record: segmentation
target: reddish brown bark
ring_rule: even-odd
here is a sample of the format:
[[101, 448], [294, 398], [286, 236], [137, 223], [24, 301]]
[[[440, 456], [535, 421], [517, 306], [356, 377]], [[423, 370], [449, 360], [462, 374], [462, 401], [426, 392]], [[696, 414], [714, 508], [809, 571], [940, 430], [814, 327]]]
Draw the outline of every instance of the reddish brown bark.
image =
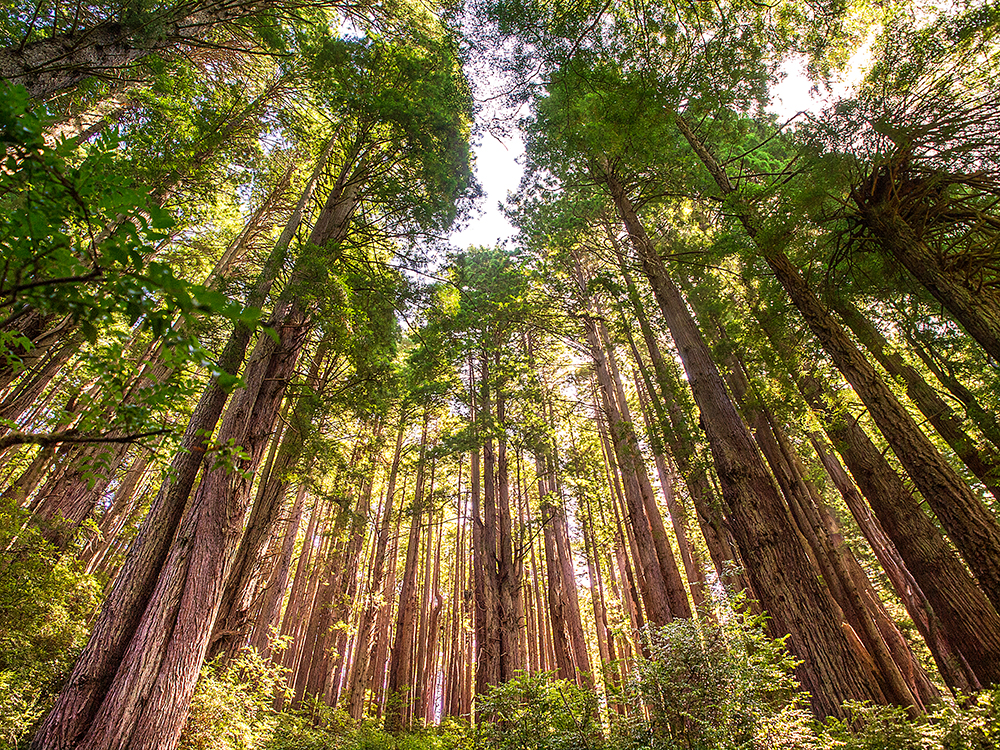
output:
[[735, 537], [755, 594], [770, 616], [769, 627], [773, 635], [788, 635], [788, 650], [804, 661], [796, 671], [801, 683], [810, 694], [813, 711], [817, 716], [843, 716], [842, 702], [851, 699], [883, 701], [881, 692], [857, 663], [856, 657], [811, 570], [811, 565], [801, 545], [793, 542], [797, 534], [789, 523], [780, 497], [743, 421], [735, 409], [692, 316], [650, 240], [617, 176], [606, 165], [596, 177], [605, 185], [627, 229], [680, 355], [695, 400], [700, 410]]

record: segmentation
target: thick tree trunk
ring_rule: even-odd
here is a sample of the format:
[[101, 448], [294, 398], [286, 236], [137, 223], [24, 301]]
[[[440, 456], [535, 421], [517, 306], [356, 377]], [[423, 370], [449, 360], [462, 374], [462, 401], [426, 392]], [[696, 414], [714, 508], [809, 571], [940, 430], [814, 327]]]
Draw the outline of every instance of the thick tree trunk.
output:
[[900, 214], [892, 196], [891, 182], [893, 178], [886, 167], [886, 173], [874, 176], [869, 190], [854, 191], [852, 197], [856, 204], [861, 220], [882, 247], [917, 279], [927, 290], [982, 347], [995, 363], [1000, 363], [1000, 300], [992, 289], [969, 286], [943, 269], [935, 253]]
[[[272, 536], [289, 486], [287, 474], [299, 459], [309, 425], [311, 408], [301, 393], [292, 412], [288, 428], [280, 439], [276, 434], [271, 446], [279, 446], [268, 471], [262, 476], [259, 490], [249, 514], [232, 569], [224, 590], [207, 655], [209, 660], [225, 652], [227, 660], [231, 660], [242, 646], [252, 621], [254, 598], [257, 580], [261, 572], [264, 548]], [[306, 379], [306, 388], [312, 391], [322, 390], [319, 373], [328, 350], [327, 344], [323, 342], [316, 348]]]
[[[962, 655], [950, 642], [930, 603], [906, 566], [893, 543], [886, 534], [830, 446], [819, 433], [810, 433], [810, 439], [825, 468], [844, 500], [890, 581], [894, 590], [929, 648], [945, 682], [955, 692], [971, 693], [981, 687], [977, 681], [970, 682], [971, 672]], [[957, 669], [955, 665], [964, 665]]]
[[796, 672], [803, 687], [810, 693], [812, 709], [817, 716], [843, 716], [842, 702], [849, 699], [883, 701], [883, 695], [859, 664], [812, 571], [811, 564], [801, 545], [793, 542], [797, 535], [789, 522], [780, 497], [746, 427], [732, 403], [698, 328], [680, 293], [669, 276], [617, 177], [607, 169], [600, 175], [621, 215], [676, 345], [704, 424], [726, 504], [733, 520], [731, 526], [756, 597], [770, 616], [769, 629], [774, 636], [788, 635], [787, 648], [802, 661]]
[[[965, 657], [964, 663], [973, 671], [968, 680], [987, 685], [1000, 681], [1000, 616], [932, 521], [858, 423], [815, 378], [804, 378], [798, 383], [807, 401], [821, 418], [827, 433], [843, 458], [885, 532], [895, 545], [906, 566], [926, 596], [949, 639]], [[966, 665], [953, 663], [941, 667], [942, 674], [963, 672]]]
[[636, 546], [637, 563], [641, 568], [640, 586], [647, 616], [653, 624], [664, 625], [673, 619], [668, 588], [646, 512], [646, 503], [643, 495], [644, 487], [640, 480], [640, 472], [645, 473], [646, 469], [634, 434], [619, 409], [606, 355], [599, 336], [596, 322], [588, 319], [583, 322], [591, 354], [595, 363], [604, 411], [606, 415], [615, 457], [622, 476], [624, 498]]
[[[159, 628], [178, 629], [172, 617], [179, 615], [197, 631], [207, 622], [210, 629], [221, 588], [212, 576], [225, 575], [242, 528], [242, 501], [248, 484], [239, 472], [228, 473], [225, 459], [218, 462], [201, 482], [199, 500], [186, 503], [198, 471], [212, 445], [211, 437], [228, 396], [216, 377], [207, 387], [191, 419], [169, 473], [106, 600], [90, 638], [54, 708], [32, 740], [33, 750], [59, 750], [80, 741], [81, 747], [151, 742], [167, 749], [175, 743], [186, 716], [191, 693], [203, 656], [202, 633], [181, 630], [171, 647]], [[272, 429], [274, 416], [304, 339], [304, 311], [294, 305], [286, 305], [274, 315], [279, 342], [263, 336], [244, 377], [248, 384], [234, 402], [224, 423], [224, 438], [258, 445]], [[277, 277], [321, 169], [317, 169], [259, 277], [249, 304], [260, 307]], [[137, 662], [151, 664], [161, 658], [184, 672], [186, 681], [171, 680], [161, 702], [139, 706], [135, 701], [144, 700], [143, 690], [126, 687], [130, 672], [138, 679]], [[353, 193], [345, 194], [343, 179], [331, 194], [320, 217], [336, 216], [336, 224], [327, 219], [327, 234], [312, 233], [310, 239], [316, 244], [341, 240], [357, 200]], [[252, 330], [240, 321], [226, 345], [218, 364], [221, 373], [235, 374], [244, 357]], [[188, 568], [206, 574], [195, 576], [187, 596], [171, 586], [183, 586]], [[146, 689], [152, 689], [156, 672], [146, 672], [142, 678]], [[144, 653], [146, 637], [162, 647]], [[159, 712], [159, 722], [145, 721], [150, 711]], [[256, 434], [250, 433], [250, 416], [257, 417]], [[266, 395], [258, 409], [254, 399]], [[122, 696], [108, 700], [113, 689]]]
[[[1000, 608], [1000, 524], [940, 454], [840, 326], [829, 313], [777, 243], [758, 241], [760, 223], [749, 205], [737, 205], [737, 214], [746, 230], [813, 333], [866, 406], [879, 429], [960, 552], [995, 607]], [[676, 116], [677, 126], [713, 177], [723, 194], [727, 196], [736, 192], [725, 171], [681, 117]], [[995, 350], [989, 353], [1000, 361], [1000, 335]]]
[[257, 2], [182, 3], [136, 14], [127, 21], [105, 20], [88, 27], [61, 33], [26, 44], [0, 49], [0, 77], [25, 86], [33, 98], [43, 100], [59, 92], [74, 88], [86, 78], [115, 76], [135, 62], [151, 54], [182, 45], [196, 45], [217, 26], [244, 18], [274, 4], [264, 0]]
[[656, 502], [646, 465], [639, 446], [635, 431], [635, 427], [625, 393], [613, 346], [603, 321], [596, 326], [607, 357], [607, 367], [614, 386], [614, 395], [622, 420], [622, 429], [626, 431], [631, 448], [640, 459], [636, 463], [636, 474], [642, 490], [642, 500], [660, 567], [667, 589], [668, 601], [672, 616], [691, 618], [691, 607], [672, 551], [659, 507]]

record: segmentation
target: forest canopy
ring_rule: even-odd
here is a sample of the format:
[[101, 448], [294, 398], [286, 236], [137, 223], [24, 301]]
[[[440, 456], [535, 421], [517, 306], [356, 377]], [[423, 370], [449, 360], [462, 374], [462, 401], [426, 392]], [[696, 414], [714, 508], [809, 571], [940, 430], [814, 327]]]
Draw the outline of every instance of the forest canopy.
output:
[[[188, 0], [75, 3], [16, 0], [0, 16], [0, 747], [38, 750], [220, 748], [731, 749], [994, 748], [1000, 741], [1000, 109], [1000, 6], [995, 3], [691, 2]], [[523, 142], [521, 186], [501, 200], [513, 237], [457, 246], [457, 230], [475, 231], [484, 196], [475, 162], [484, 138]], [[776, 90], [789, 75], [818, 95], [801, 111], [778, 112]]]

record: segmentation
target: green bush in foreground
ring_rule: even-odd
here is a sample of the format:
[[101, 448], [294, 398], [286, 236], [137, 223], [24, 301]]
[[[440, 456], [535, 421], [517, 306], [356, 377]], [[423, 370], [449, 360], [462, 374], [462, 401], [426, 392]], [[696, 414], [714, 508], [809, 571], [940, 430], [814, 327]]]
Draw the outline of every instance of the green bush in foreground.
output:
[[14, 748], [25, 739], [50, 706], [88, 635], [88, 619], [98, 604], [98, 585], [92, 576], [85, 575], [73, 552], [59, 550], [45, 540], [27, 513], [8, 500], [0, 500], [0, 648], [0, 748]]

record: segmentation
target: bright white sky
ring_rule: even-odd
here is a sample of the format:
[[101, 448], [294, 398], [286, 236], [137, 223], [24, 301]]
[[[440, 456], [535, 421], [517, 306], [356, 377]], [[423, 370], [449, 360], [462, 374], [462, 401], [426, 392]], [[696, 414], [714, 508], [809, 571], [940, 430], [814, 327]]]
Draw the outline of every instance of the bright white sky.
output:
[[[515, 234], [515, 230], [501, 213], [498, 205], [506, 200], [508, 193], [517, 190], [523, 171], [519, 158], [525, 153], [520, 134], [516, 133], [501, 140], [489, 134], [485, 135], [482, 142], [475, 150], [475, 170], [485, 196], [480, 207], [482, 214], [471, 220], [465, 229], [452, 235], [451, 240], [456, 247], [463, 248], [473, 245], [492, 246], [510, 238]], [[811, 83], [805, 74], [803, 64], [788, 63], [785, 67], [786, 77], [772, 90], [772, 103], [768, 110], [774, 112], [783, 120], [802, 110], [817, 112], [836, 97], [841, 96], [860, 78], [863, 65], [868, 59], [870, 52], [867, 46], [858, 51], [849, 63], [843, 81], [837, 83], [830, 94], [817, 95], [810, 92]]]

